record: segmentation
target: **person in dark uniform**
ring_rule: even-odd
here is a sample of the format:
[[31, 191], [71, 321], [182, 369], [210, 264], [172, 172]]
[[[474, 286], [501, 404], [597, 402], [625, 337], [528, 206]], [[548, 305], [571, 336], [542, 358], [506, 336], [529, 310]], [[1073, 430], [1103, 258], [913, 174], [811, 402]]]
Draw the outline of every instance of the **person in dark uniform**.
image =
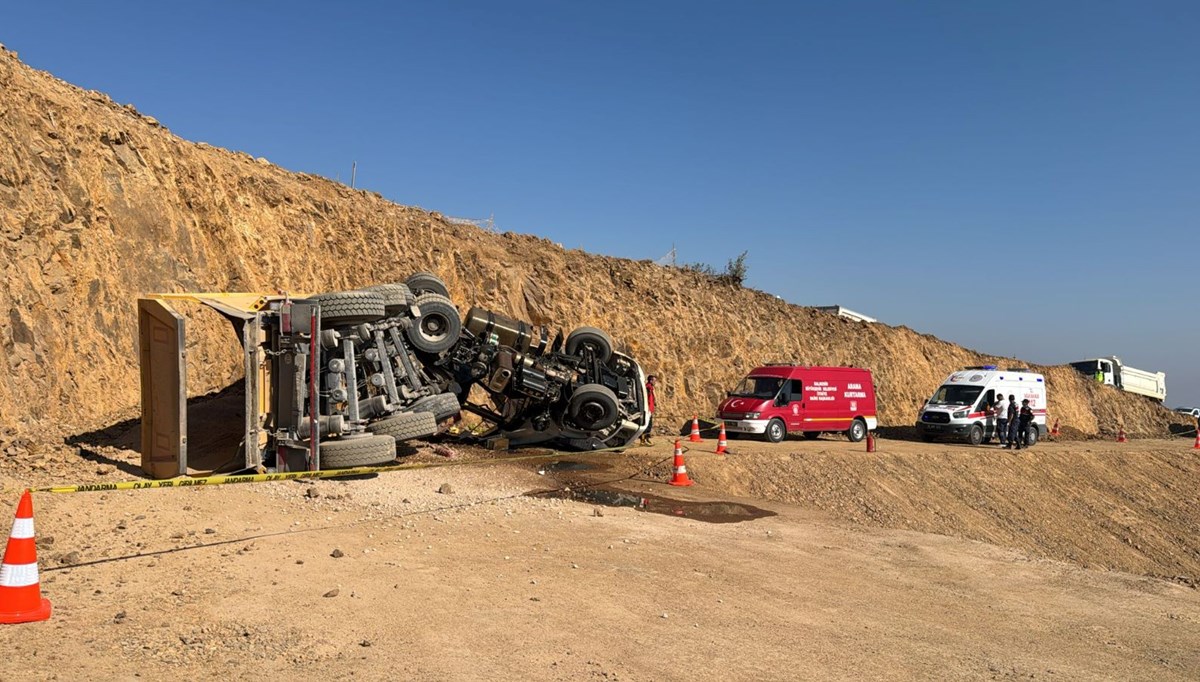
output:
[[1010, 394], [1008, 397], [1007, 420], [1009, 430], [1007, 443], [1003, 447], [1009, 449], [1013, 448], [1017, 438], [1019, 429], [1018, 420], [1019, 409], [1014, 395]]
[[1028, 432], [1032, 425], [1034, 418], [1034, 414], [1029, 404], [1029, 399], [1024, 399], [1018, 415], [1018, 438], [1016, 444], [1016, 449], [1020, 449], [1028, 443]]

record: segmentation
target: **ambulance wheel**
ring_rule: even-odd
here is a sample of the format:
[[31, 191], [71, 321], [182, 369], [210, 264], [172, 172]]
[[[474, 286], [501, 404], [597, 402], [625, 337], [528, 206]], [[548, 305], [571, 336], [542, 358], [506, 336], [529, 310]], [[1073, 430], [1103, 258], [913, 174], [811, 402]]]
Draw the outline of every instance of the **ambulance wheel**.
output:
[[768, 424], [765, 431], [765, 436], [766, 440], [772, 443], [778, 443], [783, 441], [787, 432], [784, 422], [777, 418], [773, 418]]
[[1027, 431], [1026, 444], [1028, 446], [1033, 446], [1038, 442], [1040, 434], [1036, 424], [1031, 424]]
[[967, 435], [967, 440], [970, 445], [980, 445], [983, 441], [983, 437], [984, 435], [982, 426], [978, 424], [974, 424], [970, 428]]
[[856, 418], [852, 422], [849, 428], [846, 432], [848, 439], [852, 442], [860, 442], [866, 437], [867, 429], [865, 422], [861, 419]]
[[810, 440], [816, 440], [821, 436], [821, 432], [815, 431], [806, 431], [802, 433], [804, 438]]

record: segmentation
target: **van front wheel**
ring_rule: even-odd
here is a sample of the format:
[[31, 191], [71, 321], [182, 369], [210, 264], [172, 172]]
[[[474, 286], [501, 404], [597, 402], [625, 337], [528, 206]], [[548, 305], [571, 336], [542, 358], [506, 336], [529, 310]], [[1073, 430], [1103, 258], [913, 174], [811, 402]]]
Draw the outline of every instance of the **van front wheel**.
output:
[[983, 430], [982, 426], [978, 424], [974, 424], [970, 428], [967, 435], [968, 442], [972, 445], [980, 445], [983, 441]]
[[765, 434], [766, 439], [772, 443], [778, 443], [783, 441], [786, 434], [786, 427], [782, 420], [775, 418], [768, 423]]
[[860, 442], [866, 437], [867, 429], [865, 422], [861, 419], [856, 418], [852, 422], [849, 428], [846, 432], [848, 439], [852, 442]]

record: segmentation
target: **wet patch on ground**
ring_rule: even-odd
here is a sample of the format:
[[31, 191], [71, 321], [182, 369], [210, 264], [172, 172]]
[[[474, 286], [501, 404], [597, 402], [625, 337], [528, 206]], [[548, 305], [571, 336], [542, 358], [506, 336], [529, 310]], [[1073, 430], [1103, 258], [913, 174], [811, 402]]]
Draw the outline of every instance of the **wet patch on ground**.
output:
[[707, 502], [685, 501], [650, 495], [632, 493], [602, 486], [569, 487], [548, 491], [533, 491], [526, 494], [533, 497], [547, 497], [572, 500], [614, 507], [629, 507], [646, 512], [692, 519], [709, 523], [735, 523], [777, 515], [775, 512], [745, 504], [719, 501]]

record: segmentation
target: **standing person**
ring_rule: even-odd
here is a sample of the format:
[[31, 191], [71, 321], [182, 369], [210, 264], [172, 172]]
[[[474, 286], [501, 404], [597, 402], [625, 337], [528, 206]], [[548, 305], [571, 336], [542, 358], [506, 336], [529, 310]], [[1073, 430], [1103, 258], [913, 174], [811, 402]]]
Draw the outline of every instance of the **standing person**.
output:
[[1020, 449], [1028, 443], [1028, 433], [1034, 419], [1034, 414], [1029, 404], [1029, 400], [1025, 398], [1022, 402], [1018, 417], [1018, 438], [1016, 448]]
[[1004, 447], [1007, 449], [1014, 447], [1018, 434], [1018, 417], [1019, 409], [1014, 395], [1010, 394], [1008, 397], [1007, 415], [1008, 427], [1008, 441]]
[[994, 411], [996, 426], [996, 432], [1001, 446], [1005, 446], [1008, 442], [1008, 410], [1010, 404], [1002, 393], [998, 395], [998, 401], [994, 407]]
[[649, 414], [649, 420], [646, 429], [640, 439], [641, 444], [652, 445], [651, 439], [656, 401], [655, 394], [655, 388], [657, 381], [656, 375], [649, 375], [646, 381], [647, 407]]

